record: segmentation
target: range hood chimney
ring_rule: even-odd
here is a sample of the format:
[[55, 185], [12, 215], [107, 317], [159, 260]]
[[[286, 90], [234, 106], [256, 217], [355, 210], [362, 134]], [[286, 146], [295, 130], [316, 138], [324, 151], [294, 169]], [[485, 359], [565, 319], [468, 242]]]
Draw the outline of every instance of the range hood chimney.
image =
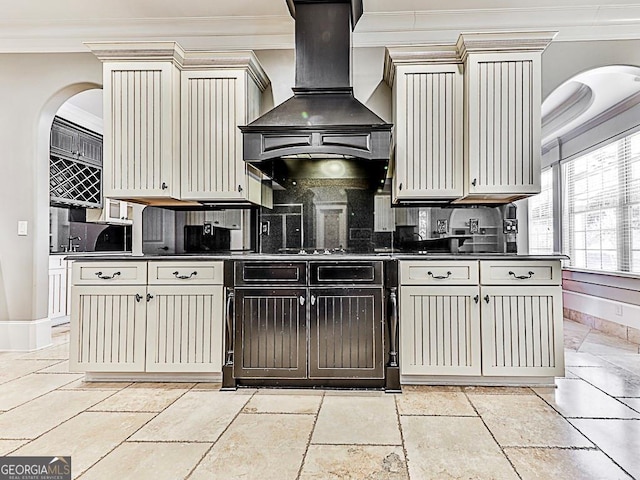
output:
[[384, 180], [389, 157], [392, 125], [385, 122], [354, 97], [350, 81], [351, 49], [351, 33], [362, 13], [362, 0], [287, 0], [288, 7], [295, 20], [296, 85], [293, 89], [294, 96], [241, 129], [243, 136], [244, 159], [273, 178], [286, 178], [291, 169], [287, 166], [299, 159], [347, 159], [370, 163], [369, 170], [377, 183]]

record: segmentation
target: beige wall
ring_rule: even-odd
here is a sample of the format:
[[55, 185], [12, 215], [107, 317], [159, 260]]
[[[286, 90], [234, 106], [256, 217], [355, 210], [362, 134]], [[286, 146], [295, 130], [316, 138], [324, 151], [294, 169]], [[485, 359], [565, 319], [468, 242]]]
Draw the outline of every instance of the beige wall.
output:
[[[102, 69], [100, 63], [92, 54], [0, 54], [0, 103], [2, 110], [0, 117], [0, 257], [0, 321], [25, 321], [46, 318], [48, 295], [48, 266], [49, 196], [48, 185], [49, 179], [48, 166], [49, 132], [53, 116], [61, 104], [72, 95], [102, 83]], [[28, 221], [28, 236], [17, 236], [17, 223], [22, 220]]]

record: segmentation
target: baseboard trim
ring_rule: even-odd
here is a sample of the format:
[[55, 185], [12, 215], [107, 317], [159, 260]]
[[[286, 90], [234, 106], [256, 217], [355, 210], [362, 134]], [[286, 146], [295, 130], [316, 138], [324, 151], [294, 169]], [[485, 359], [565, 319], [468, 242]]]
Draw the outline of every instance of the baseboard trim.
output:
[[47, 318], [29, 321], [0, 321], [0, 351], [6, 351], [27, 352], [41, 349], [52, 345], [51, 332], [51, 320]]
[[451, 376], [445, 375], [441, 376], [427, 375], [401, 375], [401, 385], [424, 385], [465, 386], [480, 386], [503, 387], [555, 387], [555, 377], [494, 377], [472, 376]]
[[209, 382], [220, 383], [222, 380], [222, 373], [140, 373], [118, 372], [87, 372], [85, 375], [85, 381], [90, 382]]

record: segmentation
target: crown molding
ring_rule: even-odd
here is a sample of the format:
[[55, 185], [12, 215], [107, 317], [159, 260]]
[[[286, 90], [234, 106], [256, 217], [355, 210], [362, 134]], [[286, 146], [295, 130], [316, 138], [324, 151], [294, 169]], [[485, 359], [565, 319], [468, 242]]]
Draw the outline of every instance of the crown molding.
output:
[[185, 51], [176, 41], [145, 41], [143, 42], [85, 42], [84, 44], [96, 57], [102, 61], [169, 61], [179, 67], [184, 63]]
[[392, 87], [395, 81], [396, 71], [398, 66], [414, 65], [441, 64], [452, 64], [461, 63], [456, 46], [452, 44], [434, 44], [432, 45], [418, 45], [399, 47], [386, 47], [385, 52], [383, 78], [388, 85]]
[[461, 33], [456, 44], [462, 60], [465, 61], [469, 54], [482, 54], [514, 52], [542, 52], [552, 41], [558, 32], [552, 31], [526, 31], [522, 32], [504, 31], [498, 32], [481, 32]]
[[224, 69], [245, 69], [263, 92], [270, 85], [270, 81], [258, 59], [252, 50], [238, 50], [234, 51], [186, 51], [182, 65], [182, 70]]

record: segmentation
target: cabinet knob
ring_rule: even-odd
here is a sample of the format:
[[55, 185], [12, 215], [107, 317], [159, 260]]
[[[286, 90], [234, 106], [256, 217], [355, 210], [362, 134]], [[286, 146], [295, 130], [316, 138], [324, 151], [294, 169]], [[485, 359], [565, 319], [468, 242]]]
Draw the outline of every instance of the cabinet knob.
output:
[[136, 302], [138, 302], [139, 303], [142, 299], [143, 297], [141, 295], [137, 294], [135, 296]]
[[168, 185], [164, 182], [162, 182], [161, 186], [162, 190], [164, 190], [168, 189]]
[[403, 183], [400, 183], [398, 187], [399, 190], [402, 190], [403, 188]]
[[146, 300], [147, 298], [147, 302], [148, 302], [155, 297], [152, 294], [148, 293], [147, 292]]
[[238, 185], [238, 191], [240, 194], [243, 190], [243, 189], [242, 185]]
[[490, 299], [489, 295], [485, 295], [484, 299], [487, 304], [489, 304], [490, 300]]
[[473, 297], [475, 303], [477, 304], [479, 301], [479, 295], [475, 295], [474, 298]]
[[477, 183], [477, 179], [475, 178], [474, 178], [471, 183], [473, 187], [474, 186], [475, 187]]
[[304, 305], [305, 303], [305, 297], [301, 296], [299, 296], [299, 301], [300, 305]]

